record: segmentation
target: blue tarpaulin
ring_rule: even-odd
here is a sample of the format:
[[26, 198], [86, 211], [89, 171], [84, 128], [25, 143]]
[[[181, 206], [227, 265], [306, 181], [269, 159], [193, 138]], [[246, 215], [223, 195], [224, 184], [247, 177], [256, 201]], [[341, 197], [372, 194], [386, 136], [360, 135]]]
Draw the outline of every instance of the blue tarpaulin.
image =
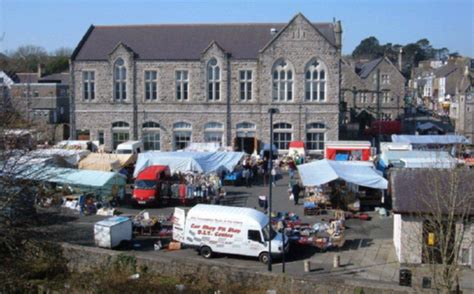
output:
[[336, 161], [328, 160], [324, 159], [297, 166], [300, 176], [304, 186], [319, 186], [338, 179], [361, 186], [378, 189], [387, 189], [388, 184], [387, 180], [380, 175], [373, 167], [373, 166], [370, 162]]
[[86, 187], [99, 192], [95, 194], [110, 194], [114, 185], [118, 188], [124, 187], [126, 183], [126, 179], [123, 175], [113, 172], [109, 172], [89, 170], [85, 170], [66, 168], [60, 168], [48, 166], [40, 166], [26, 165], [18, 168], [15, 172], [15, 177], [19, 179], [23, 179], [35, 181], [54, 183], [79, 187]]
[[149, 166], [156, 165], [165, 165], [169, 166], [171, 173], [180, 172], [194, 172], [205, 173], [205, 174], [224, 170], [231, 173], [235, 167], [242, 158], [245, 153], [241, 152], [146, 152], [144, 153], [140, 153], [134, 171], [134, 177], [136, 177], [140, 171]]

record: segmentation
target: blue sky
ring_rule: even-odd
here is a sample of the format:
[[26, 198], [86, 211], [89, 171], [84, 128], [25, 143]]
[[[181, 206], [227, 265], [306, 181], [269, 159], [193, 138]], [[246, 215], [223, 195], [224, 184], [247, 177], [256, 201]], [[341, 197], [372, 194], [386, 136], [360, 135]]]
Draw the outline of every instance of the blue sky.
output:
[[343, 22], [343, 53], [351, 53], [361, 40], [370, 36], [376, 36], [381, 43], [390, 42], [404, 44], [427, 37], [435, 48], [446, 47], [452, 52], [456, 51], [464, 55], [474, 57], [474, 0], [328, 0], [324, 1], [318, 0], [260, 0], [142, 0], [0, 0], [0, 37], [5, 33], [0, 45], [0, 51], [12, 50], [21, 45], [30, 44], [42, 46], [50, 51], [60, 47], [74, 48], [88, 28], [90, 24], [144, 24], [163, 23], [288, 22], [296, 13], [301, 12], [313, 22], [331, 22], [334, 17]]

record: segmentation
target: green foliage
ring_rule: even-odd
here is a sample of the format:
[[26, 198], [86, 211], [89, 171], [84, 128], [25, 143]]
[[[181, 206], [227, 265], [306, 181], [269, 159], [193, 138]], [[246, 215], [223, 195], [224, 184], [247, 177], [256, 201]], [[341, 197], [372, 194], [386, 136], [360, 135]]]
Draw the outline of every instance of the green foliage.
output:
[[356, 59], [365, 59], [372, 60], [384, 56], [390, 59], [393, 63], [397, 64], [400, 49], [403, 49], [403, 56], [402, 73], [408, 78], [410, 75], [412, 68], [417, 66], [420, 61], [431, 59], [439, 59], [443, 60], [448, 58], [449, 54], [449, 49], [445, 48], [438, 48], [440, 49], [433, 48], [429, 40], [425, 38], [417, 41], [417, 42], [404, 45], [388, 43], [383, 45], [380, 43], [376, 37], [372, 36], [361, 41], [361, 43], [356, 47], [352, 53], [352, 57]]
[[19, 47], [15, 50], [6, 54], [0, 54], [0, 69], [5, 71], [20, 72], [36, 72], [39, 64], [44, 66], [43, 74], [45, 75], [67, 71], [69, 67], [69, 57], [71, 56], [72, 50], [68, 48], [61, 47], [49, 54], [43, 47], [32, 45], [25, 45]]

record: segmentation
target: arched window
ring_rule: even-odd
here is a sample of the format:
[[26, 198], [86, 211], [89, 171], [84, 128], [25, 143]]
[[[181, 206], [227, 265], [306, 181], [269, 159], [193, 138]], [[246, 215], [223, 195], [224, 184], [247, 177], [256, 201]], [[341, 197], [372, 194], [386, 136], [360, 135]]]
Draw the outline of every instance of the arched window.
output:
[[208, 81], [208, 99], [212, 101], [219, 101], [220, 99], [220, 68], [216, 59], [212, 58], [208, 63], [207, 65]]
[[129, 123], [123, 121], [120, 121], [112, 123], [112, 128], [129, 128]]
[[306, 149], [309, 151], [323, 151], [324, 149], [325, 136], [326, 128], [325, 124], [317, 122], [313, 123], [311, 123], [307, 125], [306, 130]]
[[280, 150], [288, 150], [289, 148], [289, 143], [291, 142], [292, 138], [292, 125], [288, 123], [280, 122], [282, 123], [275, 123], [273, 126], [274, 131], [273, 134], [273, 140], [276, 147]]
[[123, 121], [120, 121], [112, 123], [112, 131], [113, 149], [115, 150], [119, 144], [120, 144], [129, 140], [129, 123]]
[[324, 64], [320, 61], [316, 60], [312, 60], [307, 66], [305, 74], [305, 101], [326, 101], [326, 68]]
[[216, 122], [210, 122], [205, 124], [204, 129], [204, 141], [207, 142], [213, 142], [217, 143], [222, 144], [222, 140], [224, 131], [224, 127], [222, 123]]
[[190, 123], [184, 122], [178, 122], [174, 124], [173, 125], [173, 146], [174, 150], [180, 150], [186, 148], [191, 142], [192, 130], [192, 126]]
[[142, 128], [143, 128], [142, 137], [144, 144], [144, 149], [147, 150], [160, 150], [160, 124], [157, 123], [152, 121], [148, 121], [148, 122], [143, 123]]
[[236, 126], [237, 129], [256, 129], [256, 125], [254, 123], [248, 122], [240, 122], [242, 123], [238, 123]]
[[126, 70], [124, 60], [121, 58], [119, 58], [115, 61], [114, 66], [114, 96], [115, 100], [125, 100], [126, 98]]
[[160, 124], [157, 123], [152, 121], [147, 122], [143, 123], [142, 127], [145, 128], [160, 128]]
[[284, 60], [281, 60], [274, 64], [273, 71], [273, 81], [272, 96], [274, 101], [293, 101], [293, 71], [292, 67], [289, 63]]

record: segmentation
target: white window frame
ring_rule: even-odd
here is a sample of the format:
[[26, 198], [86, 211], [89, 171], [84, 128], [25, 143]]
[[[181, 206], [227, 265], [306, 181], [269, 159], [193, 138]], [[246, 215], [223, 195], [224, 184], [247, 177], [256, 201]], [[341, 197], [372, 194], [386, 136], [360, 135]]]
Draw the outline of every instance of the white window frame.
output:
[[293, 68], [290, 63], [284, 60], [280, 60], [275, 63], [272, 72], [272, 100], [276, 102], [292, 102], [294, 99], [294, 72]]
[[[144, 144], [144, 150], [148, 151], [149, 150], [161, 150], [161, 131], [160, 124], [157, 123], [153, 121], [147, 121], [142, 124], [142, 140]], [[153, 140], [148, 141], [146, 137], [151, 135], [154, 135]], [[149, 143], [151, 144], [155, 147], [151, 148], [147, 148]], [[158, 146], [156, 146], [156, 142], [158, 142]], [[158, 139], [156, 139], [156, 136], [158, 136]]]
[[326, 67], [322, 61], [318, 60], [312, 60], [307, 66], [305, 73], [305, 101], [322, 102], [326, 102], [327, 90], [327, 71]]
[[[288, 150], [289, 148], [289, 143], [292, 141], [293, 137], [293, 125], [286, 122], [278, 122], [273, 125], [273, 141], [278, 150]], [[289, 137], [287, 136], [289, 133]]]
[[83, 71], [83, 99], [87, 101], [91, 101], [95, 99], [95, 71], [88, 70], [84, 70], [86, 71]]
[[[119, 144], [128, 141], [130, 138], [130, 124], [126, 122], [122, 121], [118, 121], [113, 123], [112, 124], [112, 145], [114, 150], [116, 149]], [[127, 138], [116, 140], [116, 136], [119, 137], [123, 136], [125, 133]]]
[[204, 125], [204, 142], [213, 142], [218, 143], [222, 145], [223, 141], [224, 130], [224, 126], [222, 123], [216, 122], [209, 122]]
[[181, 101], [188, 101], [189, 99], [189, 71], [187, 70], [176, 70], [175, 73], [175, 83], [176, 85], [175, 90], [176, 100]]
[[158, 83], [157, 85], [158, 72], [155, 70], [144, 70], [144, 95], [145, 101], [150, 101], [157, 100], [158, 98]]
[[[192, 144], [192, 126], [190, 123], [181, 121], [173, 124], [173, 150], [180, 150], [186, 148], [191, 142]], [[176, 139], [178, 135], [181, 138], [188, 137], [189, 139], [184, 142], [184, 148], [182, 148], [178, 149], [177, 143], [181, 144], [181, 140], [179, 140], [179, 143]]]
[[390, 84], [390, 75], [388, 74], [381, 74], [382, 82], [382, 84]]
[[[325, 124], [320, 122], [315, 122], [307, 124], [306, 129], [306, 149], [311, 153], [322, 153], [324, 150], [325, 143], [326, 139], [326, 133], [327, 129]], [[308, 135], [312, 135], [315, 134], [322, 135], [322, 140], [314, 141], [313, 139], [309, 140]], [[317, 144], [318, 148], [317, 149], [311, 148], [313, 144]]]
[[114, 83], [114, 89], [113, 87], [114, 99], [116, 101], [123, 101], [127, 100], [127, 72], [126, 65], [123, 59], [122, 58], [118, 58], [114, 63], [113, 73]]
[[211, 101], [220, 101], [221, 99], [221, 73], [219, 63], [216, 58], [212, 58], [208, 61], [207, 66], [207, 90], [208, 100]]
[[242, 70], [240, 71], [239, 72], [239, 78], [240, 82], [239, 87], [239, 95], [240, 101], [251, 101], [253, 96], [253, 71], [251, 70]]

